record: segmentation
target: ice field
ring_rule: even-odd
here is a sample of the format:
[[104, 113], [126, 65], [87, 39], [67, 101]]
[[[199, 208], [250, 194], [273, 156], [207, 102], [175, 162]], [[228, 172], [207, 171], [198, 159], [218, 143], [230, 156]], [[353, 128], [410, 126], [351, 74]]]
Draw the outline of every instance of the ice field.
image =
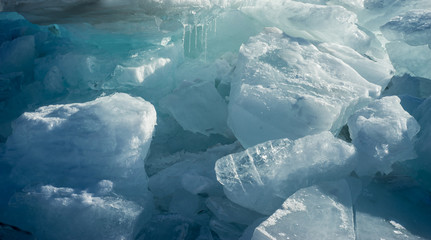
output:
[[385, 239], [431, 239], [431, 0], [0, 0], [0, 239], [25, 239], [214, 240], [350, 239], [354, 240]]

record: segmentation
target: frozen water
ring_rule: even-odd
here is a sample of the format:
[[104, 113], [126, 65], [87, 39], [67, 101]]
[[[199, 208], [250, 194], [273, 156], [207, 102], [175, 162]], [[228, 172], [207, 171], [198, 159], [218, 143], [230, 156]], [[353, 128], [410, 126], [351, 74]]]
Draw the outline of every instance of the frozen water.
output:
[[385, 45], [392, 63], [398, 74], [402, 74], [407, 73], [413, 76], [422, 77], [426, 78], [431, 79], [431, 71], [429, 67], [431, 63], [431, 50], [428, 46], [424, 45], [420, 46], [412, 46], [407, 44], [407, 43], [397, 41], [393, 42], [390, 42]]
[[429, 225], [431, 213], [430, 115], [430, 20], [431, 2], [427, 0], [156, 0], [0, 0], [0, 238], [75, 239], [243, 239], [431, 239]]
[[338, 131], [345, 122], [347, 117], [363, 103], [380, 94], [380, 87], [367, 81], [348, 65], [338, 58], [318, 50], [315, 45], [305, 40], [289, 37], [277, 28], [267, 28], [260, 34], [250, 38], [248, 42], [241, 47], [235, 77], [232, 81], [228, 114], [228, 125], [244, 147], [249, 147], [268, 140], [283, 138], [295, 139], [328, 130]]
[[184, 129], [196, 133], [200, 133], [205, 135], [218, 134], [228, 136], [232, 135], [227, 125], [227, 103], [218, 92], [213, 81], [206, 81], [197, 79], [192, 82], [186, 81], [182, 82], [180, 86], [162, 100], [162, 106], [166, 108], [174, 117]]
[[150, 216], [152, 209], [145, 209], [141, 206], [117, 196], [104, 187], [102, 182], [95, 193], [68, 188], [49, 185], [27, 189], [22, 192], [16, 193], [11, 200], [11, 209], [7, 212], [6, 219], [19, 225], [32, 232], [39, 239], [94, 239], [98, 238], [109, 239], [131, 239], [134, 226], [140, 217], [141, 211]]
[[287, 199], [279, 209], [265, 221], [257, 227], [253, 235], [253, 240], [280, 239], [356, 239], [355, 236], [353, 215], [351, 194], [350, 189], [346, 181], [342, 181], [328, 183], [318, 186], [314, 186], [302, 189], [298, 191]]
[[227, 198], [240, 205], [264, 214], [270, 214], [281, 205], [285, 199], [299, 189], [321, 181], [330, 180], [346, 176], [353, 170], [353, 165], [355, 150], [352, 145], [334, 137], [330, 132], [322, 132], [322, 133], [298, 139], [294, 141], [287, 139], [269, 141], [250, 148], [242, 152], [229, 155], [218, 160], [215, 167], [218, 181], [222, 184]]
[[402, 108], [399, 97], [392, 96], [376, 100], [363, 109], [359, 110], [349, 118], [348, 125], [352, 141], [356, 148], [360, 159], [356, 170], [360, 174], [373, 174], [378, 171], [389, 173], [393, 162], [416, 158], [414, 150], [414, 136], [418, 133], [420, 126], [414, 118]]
[[408, 11], [408, 12], [395, 17], [381, 27], [381, 30], [384, 35], [390, 42], [385, 45], [396, 70], [400, 73], [408, 73], [420, 77], [431, 78], [431, 74], [429, 71], [429, 66], [431, 62], [430, 56], [431, 52], [430, 46], [431, 40], [431, 11], [423, 9], [421, 10]]
[[[24, 185], [40, 183], [73, 186], [82, 186], [105, 179], [110, 179], [118, 184], [119, 192], [124, 191], [137, 196], [145, 192], [145, 178], [144, 159], [148, 151], [156, 122], [156, 113], [153, 106], [141, 98], [135, 98], [125, 94], [118, 93], [110, 96], [101, 97], [91, 102], [60, 105], [53, 105], [42, 107], [33, 112], [26, 112], [14, 122], [13, 133], [6, 143], [5, 159], [13, 166], [12, 175], [16, 182]], [[131, 187], [144, 186], [141, 191], [129, 191]]]
[[382, 32], [387, 39], [391, 41], [402, 41], [410, 45], [415, 46], [422, 45], [426, 45], [431, 43], [431, 10], [427, 10], [418, 10], [410, 11], [394, 18], [381, 27]]
[[431, 125], [429, 120], [431, 116], [431, 97], [428, 97], [417, 109], [414, 113], [414, 115], [418, 121], [421, 127], [421, 130], [418, 135], [418, 141], [416, 147], [418, 153], [424, 160], [427, 166], [429, 167], [428, 170], [431, 170], [431, 165], [429, 162], [429, 156], [431, 153]]
[[[364, 50], [369, 46], [370, 40], [369, 36], [358, 28], [356, 14], [343, 7], [335, 5], [322, 5], [306, 3], [302, 3], [297, 1], [272, 1], [267, 0], [263, 1], [256, 1], [255, 5], [241, 8], [244, 12], [263, 22], [267, 26], [274, 26], [279, 28], [289, 35], [296, 37], [325, 42], [333, 42], [349, 46], [359, 50]], [[324, 26], [331, 26], [330, 28]], [[338, 33], [343, 32], [343, 34]]]

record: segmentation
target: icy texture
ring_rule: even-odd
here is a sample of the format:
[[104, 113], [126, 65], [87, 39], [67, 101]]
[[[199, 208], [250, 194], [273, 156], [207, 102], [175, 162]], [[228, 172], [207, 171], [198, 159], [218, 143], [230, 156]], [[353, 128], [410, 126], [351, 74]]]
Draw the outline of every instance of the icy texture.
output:
[[[111, 179], [120, 186], [117, 187], [126, 189], [130, 186], [145, 185], [146, 177], [143, 160], [147, 154], [156, 122], [156, 113], [154, 108], [151, 104], [140, 98], [134, 98], [126, 94], [117, 93], [113, 95], [99, 98], [91, 102], [41, 107], [34, 112], [27, 112], [15, 121], [13, 135], [9, 137], [6, 146], [6, 159], [14, 166], [12, 175], [16, 181], [22, 184], [36, 183], [53, 184], [71, 186], [80, 186], [106, 179]], [[136, 193], [128, 191], [131, 195], [140, 195]]]
[[381, 27], [382, 32], [387, 39], [391, 41], [401, 41], [405, 42], [410, 45], [414, 46], [431, 44], [431, 10], [415, 10], [414, 11], [410, 11], [402, 15], [396, 17], [392, 19], [387, 23]]
[[319, 134], [305, 137], [294, 141], [286, 139], [265, 142], [250, 148], [243, 152], [232, 154], [218, 160], [215, 167], [218, 181], [223, 185], [226, 196], [235, 203], [264, 214], [270, 214], [290, 195], [299, 189], [321, 181], [336, 179], [348, 175], [353, 169], [352, 163], [355, 150], [353, 146], [335, 137], [329, 132], [324, 132]]
[[[126, 200], [110, 192], [110, 189], [103, 188], [103, 181], [101, 185], [98, 189], [98, 193], [94, 193], [86, 191], [80, 191], [71, 188], [57, 187], [50, 185], [27, 189], [23, 192], [15, 194], [11, 201], [11, 213], [8, 220], [23, 227], [30, 231], [39, 239], [131, 239], [134, 225], [137, 221], [140, 214], [144, 208], [132, 202]], [[147, 214], [152, 214], [146, 208]]]
[[267, 28], [264, 32], [249, 39], [248, 43], [241, 47], [236, 72], [231, 87], [228, 117], [228, 124], [238, 139], [245, 148], [265, 141], [281, 138], [286, 138], [294, 139], [328, 130], [336, 131], [341, 128], [349, 114], [355, 110], [362, 102], [369, 101], [370, 96], [374, 97], [379, 95], [380, 87], [368, 82], [349, 66], [339, 59], [329, 54], [319, 51], [316, 46], [305, 40], [288, 37], [276, 28]]
[[385, 220], [381, 218], [375, 217], [366, 213], [358, 212], [356, 215], [356, 221], [359, 226], [358, 229], [357, 240], [364, 240], [372, 238], [378, 235], [382, 239], [392, 239], [396, 240], [401, 239], [405, 240], [408, 239], [426, 239], [412, 234], [404, 227], [400, 224], [393, 220]]
[[431, 153], [431, 123], [429, 119], [431, 118], [431, 97], [428, 97], [417, 109], [414, 114], [419, 123], [421, 127], [421, 131], [418, 135], [418, 142], [416, 148], [420, 156], [424, 159], [430, 170], [431, 170], [431, 164], [429, 161], [429, 157]]
[[[390, 83], [383, 93], [384, 96], [399, 95], [400, 97], [404, 97], [409, 96], [421, 99], [426, 98], [431, 95], [431, 82], [429, 79], [417, 77], [413, 77], [407, 74], [392, 78]], [[403, 104], [403, 109], [408, 110], [404, 106]]]
[[26, 17], [13, 12], [0, 12], [0, 239], [28, 238], [47, 239], [203, 239], [207, 240], [264, 239], [431, 239], [429, 224], [431, 220], [430, 108], [431, 78], [430, 20], [431, 0], [92, 0], [0, 0], [0, 11], [18, 11]]
[[350, 117], [348, 123], [350, 135], [357, 150], [360, 160], [357, 167], [358, 174], [373, 174], [378, 171], [389, 173], [391, 169], [391, 165], [395, 162], [414, 158], [416, 156], [414, 150], [414, 136], [418, 133], [420, 126], [414, 118], [401, 107], [399, 98], [395, 96], [381, 98], [371, 103], [366, 107], [358, 111]]
[[[303, 38], [325, 42], [333, 42], [349, 46], [358, 49], [367, 49], [370, 40], [369, 36], [358, 28], [356, 14], [347, 10], [343, 7], [334, 5], [330, 6], [305, 3], [290, 0], [286, 1], [272, 1], [266, 0], [264, 1], [257, 1], [253, 6], [241, 8], [243, 11], [264, 23], [267, 26], [274, 26], [280, 28], [289, 35]], [[330, 28], [325, 26], [331, 26]], [[341, 32], [344, 34], [339, 34]]]
[[255, 219], [261, 216], [255, 212], [251, 211], [240, 206], [232, 202], [225, 198], [217, 197], [211, 197], [206, 200], [206, 205], [211, 212], [219, 219], [226, 222], [231, 222], [235, 223], [248, 225], [252, 223], [254, 219]]
[[323, 43], [318, 45], [319, 49], [322, 51], [327, 52], [336, 57], [340, 59], [344, 62], [350, 66], [356, 71], [364, 78], [368, 81], [384, 88], [386, 87], [393, 75], [394, 70], [390, 61], [387, 56], [383, 59], [373, 59], [369, 57], [362, 55], [350, 48], [346, 46], [341, 45], [332, 43]]
[[364, 9], [359, 9], [358, 14], [359, 24], [373, 31], [379, 29], [379, 27], [383, 25], [398, 15], [403, 14], [410, 10], [415, 9], [431, 9], [431, 3], [427, 0], [412, 0], [408, 1], [398, 0], [364, 0]]
[[430, 239], [431, 235], [428, 222], [431, 220], [431, 209], [429, 203], [429, 195], [426, 189], [419, 187], [416, 180], [408, 176], [395, 173], [386, 177], [384, 176], [377, 178], [367, 186], [363, 188], [362, 193], [355, 202], [356, 235], [358, 240], [375, 239]]
[[253, 240], [280, 239], [355, 239], [354, 224], [350, 189], [346, 181], [339, 181], [324, 184], [321, 186], [314, 186], [300, 190], [288, 198], [278, 210], [265, 221], [257, 227], [253, 235]]
[[386, 44], [387, 51], [394, 66], [399, 73], [408, 73], [420, 77], [431, 78], [431, 74], [428, 66], [431, 64], [431, 51], [430, 47], [431, 39], [431, 10], [414, 10], [395, 17], [381, 27], [381, 30], [384, 35], [390, 42]]
[[424, 45], [420, 46], [412, 46], [407, 44], [403, 42], [395, 41], [386, 44], [386, 48], [388, 52], [389, 56], [394, 67], [399, 74], [407, 73], [418, 77], [422, 77], [426, 78], [431, 79], [431, 71], [429, 67], [431, 63], [431, 50], [428, 46]]
[[198, 79], [193, 82], [184, 81], [176, 90], [164, 99], [163, 104], [185, 130], [206, 135], [213, 134], [221, 134], [227, 136], [231, 135], [230, 131], [226, 123], [227, 117], [227, 103], [220, 95], [215, 87], [215, 83], [211, 81], [203, 81]]

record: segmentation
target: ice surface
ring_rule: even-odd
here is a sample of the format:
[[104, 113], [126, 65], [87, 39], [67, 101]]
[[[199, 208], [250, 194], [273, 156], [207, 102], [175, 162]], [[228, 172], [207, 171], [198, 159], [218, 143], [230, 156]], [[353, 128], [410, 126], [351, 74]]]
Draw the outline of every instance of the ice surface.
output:
[[431, 112], [431, 97], [428, 97], [418, 108], [414, 113], [415, 118], [417, 119], [421, 127], [421, 130], [418, 135], [418, 141], [416, 147], [418, 153], [424, 160], [426, 164], [430, 168], [427, 170], [431, 171], [431, 165], [429, 162], [429, 157], [431, 153], [431, 126], [430, 122]]
[[430, 46], [431, 40], [431, 11], [427, 9], [409, 11], [396, 17], [395, 17], [381, 27], [381, 30], [384, 35], [390, 42], [386, 44], [387, 51], [394, 66], [399, 73], [408, 73], [420, 77], [431, 78], [431, 74], [428, 67], [431, 62], [430, 56], [431, 52]]
[[[392, 78], [390, 83], [387, 88], [381, 95], [386, 96], [397, 95], [401, 97], [406, 96], [414, 97], [420, 99], [426, 98], [431, 95], [431, 82], [429, 79], [418, 77], [413, 77], [407, 74], [401, 76], [397, 76]], [[405, 108], [403, 104], [404, 110]]]
[[363, 109], [359, 110], [349, 118], [348, 125], [352, 141], [356, 148], [360, 159], [356, 170], [360, 174], [373, 174], [378, 171], [389, 173], [394, 162], [415, 158], [414, 143], [414, 137], [419, 132], [420, 126], [414, 118], [402, 108], [399, 97], [392, 96], [376, 100]]
[[373, 59], [366, 55], [362, 55], [357, 52], [349, 47], [337, 44], [331, 43], [324, 43], [317, 45], [321, 51], [327, 52], [336, 57], [340, 59], [344, 62], [350, 66], [356, 71], [364, 78], [368, 81], [384, 88], [386, 87], [393, 75], [394, 70], [388, 56], [386, 56], [382, 59], [375, 58]]
[[[431, 187], [430, 138], [430, 19], [431, 1], [426, 0], [65, 0], [0, 0], [0, 11], [19, 11], [0, 13], [0, 238], [75, 239], [253, 239], [315, 239], [430, 239], [431, 207], [429, 193]], [[27, 231], [18, 237], [16, 229]]]
[[270, 214], [281, 205], [285, 199], [299, 189], [322, 181], [335, 179], [346, 176], [353, 170], [353, 165], [355, 150], [352, 145], [334, 137], [330, 132], [322, 132], [322, 133], [298, 139], [294, 141], [287, 139], [269, 141], [250, 148], [242, 152], [229, 155], [218, 160], [215, 167], [218, 181], [223, 185], [226, 196], [235, 203], [264, 214]]
[[206, 200], [206, 205], [211, 212], [219, 219], [223, 221], [228, 222], [248, 225], [253, 223], [251, 222], [261, 216], [255, 212], [251, 211], [240, 206], [232, 202], [225, 198], [219, 197], [211, 197]]
[[347, 117], [363, 103], [380, 94], [380, 87], [368, 82], [349, 66], [341, 60], [327, 53], [322, 52], [313, 44], [303, 39], [289, 37], [276, 28], [268, 28], [260, 34], [250, 38], [248, 42], [241, 47], [234, 80], [232, 80], [228, 113], [228, 124], [238, 139], [245, 148], [269, 140], [283, 138], [295, 139], [328, 130], [336, 131], [340, 129], [345, 122]]
[[422, 10], [413, 10], [401, 15], [394, 18], [381, 27], [382, 32], [387, 39], [391, 41], [402, 41], [410, 45], [414, 46], [431, 44], [431, 10], [424, 9]]
[[400, 224], [392, 220], [387, 220], [364, 213], [358, 212], [356, 215], [356, 221], [358, 225], [358, 229], [357, 240], [363, 240], [373, 238], [378, 236], [382, 239], [392, 239], [396, 240], [401, 239], [426, 239], [412, 234], [404, 227]]
[[[267, 0], [263, 1], [258, 1], [252, 6], [243, 7], [241, 10], [264, 23], [264, 25], [277, 27], [281, 29], [290, 36], [298, 37], [325, 42], [333, 42], [349, 46], [359, 50], [365, 50], [369, 45], [370, 40], [369, 36], [358, 28], [356, 14], [340, 6], [334, 5], [322, 5], [298, 2], [296, 1], [272, 1]], [[325, 26], [331, 26], [330, 28]], [[341, 32], [344, 34], [339, 34]]]
[[355, 239], [354, 222], [350, 189], [346, 181], [342, 181], [327, 183], [320, 186], [314, 186], [302, 189], [298, 191], [287, 199], [279, 209], [265, 221], [257, 227], [253, 235], [253, 240], [276, 239]]
[[14, 122], [14, 128], [12, 136], [7, 139], [5, 159], [13, 166], [12, 176], [19, 184], [54, 184], [62, 186], [80, 186], [99, 181], [103, 179], [109, 179], [118, 184], [119, 191], [127, 189], [131, 186], [143, 186], [142, 191], [128, 192], [131, 196], [145, 193], [145, 181], [144, 159], [148, 151], [156, 122], [156, 113], [153, 106], [141, 98], [135, 98], [126, 94], [118, 93], [113, 95], [97, 98], [96, 100], [84, 103], [45, 106], [38, 109], [34, 112], [26, 112]]
[[144, 214], [151, 214], [151, 210], [124, 199], [114, 194], [102, 186], [97, 189], [100, 193], [95, 193], [62, 187], [57, 187], [50, 185], [27, 189], [22, 192], [16, 193], [10, 202], [11, 206], [7, 217], [9, 221], [18, 224], [34, 234], [36, 238], [41, 239], [131, 239], [132, 237], [134, 225], [139, 219], [141, 212], [148, 211]]
[[398, 74], [402, 74], [407, 73], [413, 76], [422, 77], [426, 78], [431, 79], [431, 71], [429, 67], [431, 63], [431, 50], [428, 46], [424, 45], [420, 46], [412, 46], [407, 44], [403, 42], [396, 41], [394, 42], [390, 42], [385, 45], [392, 63]]
[[429, 239], [431, 235], [428, 223], [431, 219], [431, 209], [429, 203], [429, 197], [426, 188], [420, 187], [414, 179], [404, 173], [400, 173], [387, 176], [382, 176], [373, 180], [369, 185], [365, 187], [355, 203], [356, 239]]
[[[190, 81], [185, 80], [170, 94], [161, 100], [161, 105], [169, 111], [184, 129], [196, 133], [200, 133], [205, 135], [216, 134], [220, 134], [228, 137], [232, 135], [227, 125], [227, 103], [217, 91], [214, 80], [204, 80], [197, 78]], [[217, 80], [217, 77], [212, 78]], [[211, 71], [206, 71], [207, 73]]]

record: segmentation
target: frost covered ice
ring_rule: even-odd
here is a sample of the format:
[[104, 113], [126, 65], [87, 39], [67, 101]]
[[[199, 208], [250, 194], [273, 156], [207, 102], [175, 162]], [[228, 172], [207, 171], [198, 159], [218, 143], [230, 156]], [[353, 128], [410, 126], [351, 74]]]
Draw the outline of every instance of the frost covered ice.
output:
[[[78, 191], [72, 188], [58, 187], [50, 185], [45, 185], [37, 188], [27, 189], [22, 192], [15, 194], [11, 201], [10, 215], [7, 219], [12, 223], [23, 227], [42, 239], [132, 239], [134, 227], [139, 220], [146, 217], [139, 215], [143, 212], [149, 215], [151, 211], [133, 202], [122, 198], [111, 192], [112, 182], [106, 180], [99, 183], [96, 193], [85, 191]], [[24, 220], [21, 216], [26, 216]]]
[[[152, 105], [141, 98], [135, 98], [123, 93], [118, 93], [113, 95], [98, 98], [92, 102], [58, 105], [53, 105], [42, 107], [33, 112], [26, 112], [13, 123], [13, 134], [7, 139], [5, 157], [13, 167], [11, 176], [19, 184], [23, 185], [40, 183], [45, 184], [54, 184], [62, 186], [85, 186], [106, 179], [114, 181], [119, 192], [139, 196], [146, 192], [145, 188], [146, 176], [143, 160], [148, 152], [157, 118], [155, 110]], [[130, 189], [142, 185], [142, 191], [130, 191]]]
[[375, 101], [371, 103], [366, 107], [357, 111], [349, 118], [348, 125], [352, 142], [355, 146], [358, 152], [360, 160], [356, 169], [357, 173], [362, 174], [372, 174], [378, 171], [389, 173], [394, 162], [406, 160], [415, 158], [414, 144], [415, 136], [419, 132], [420, 126], [414, 118], [401, 107], [399, 98], [395, 96], [390, 96]]
[[241, 47], [234, 80], [232, 80], [228, 113], [228, 123], [233, 132], [244, 147], [249, 147], [268, 140], [283, 138], [295, 139], [328, 130], [337, 131], [341, 128], [350, 114], [373, 97], [379, 96], [381, 87], [367, 81], [348, 65], [338, 58], [319, 50], [317, 46], [304, 39], [289, 37], [278, 28], [266, 28], [262, 33], [249, 39], [247, 43]]
[[0, 239], [199, 239], [203, 240], [260, 239], [431, 239], [431, 203], [429, 194], [431, 187], [431, 123], [430, 23], [431, 1], [424, 0], [97, 0], [0, 0]]

